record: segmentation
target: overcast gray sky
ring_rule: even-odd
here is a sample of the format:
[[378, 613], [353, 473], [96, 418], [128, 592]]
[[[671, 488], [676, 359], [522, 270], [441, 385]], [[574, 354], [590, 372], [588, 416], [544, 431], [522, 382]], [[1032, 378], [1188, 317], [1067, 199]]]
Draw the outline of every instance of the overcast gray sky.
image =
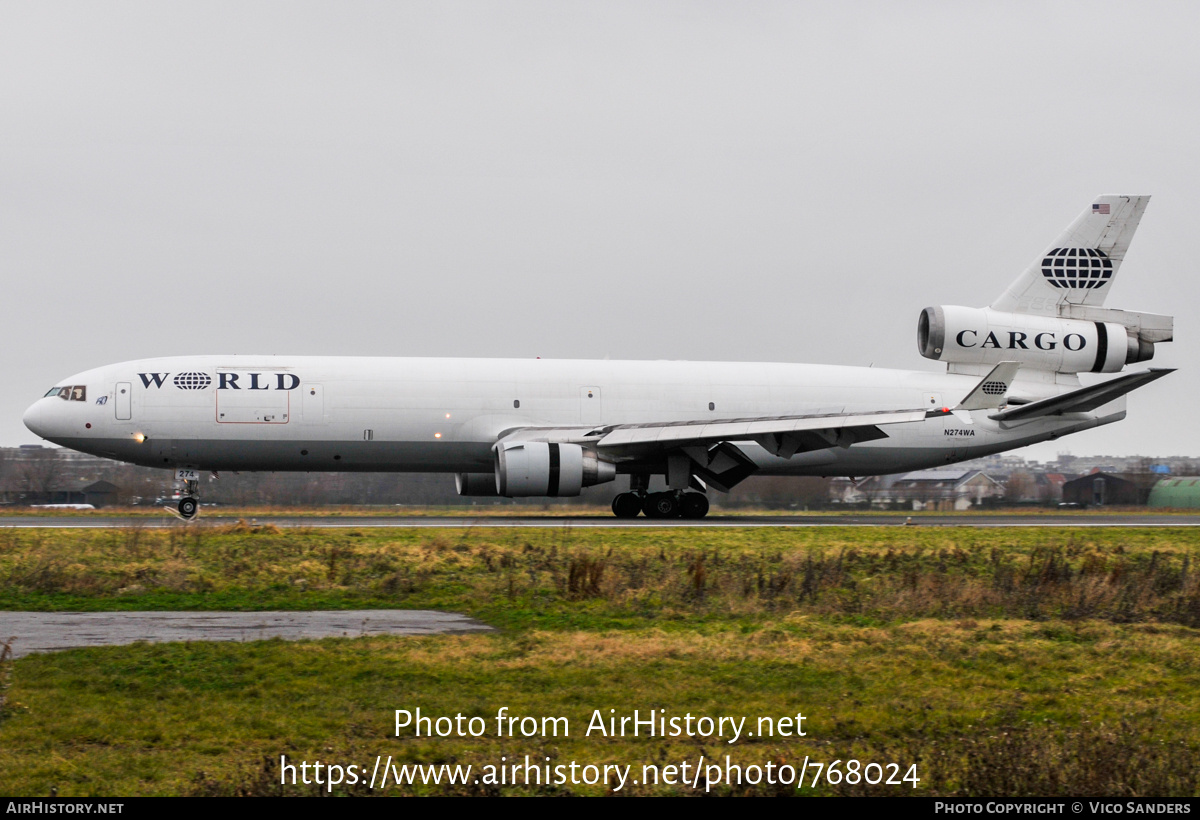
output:
[[1025, 453], [1198, 455], [1197, 279], [1188, 248], [1197, 214], [1200, 3], [1023, 3], [285, 2], [0, 2], [0, 7], [0, 357], [6, 384], [0, 399], [0, 445], [37, 442], [19, 421], [25, 406], [72, 372], [125, 359], [191, 353], [658, 358], [792, 361], [939, 369], [916, 352], [915, 325], [926, 304], [988, 304], [1098, 193], [1154, 195], [1107, 305], [1176, 314], [1178, 342], [1160, 346], [1154, 364], [1182, 370], [1130, 396], [1128, 420]]

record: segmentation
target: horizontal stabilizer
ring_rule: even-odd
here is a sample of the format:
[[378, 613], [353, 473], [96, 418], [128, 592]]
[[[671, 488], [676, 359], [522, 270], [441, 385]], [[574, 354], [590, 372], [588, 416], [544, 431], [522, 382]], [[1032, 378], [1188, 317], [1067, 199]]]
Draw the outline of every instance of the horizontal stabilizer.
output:
[[971, 410], [996, 409], [1006, 403], [1007, 393], [1017, 374], [1020, 364], [1016, 362], [1002, 362], [992, 369], [960, 403], [954, 410]]
[[988, 417], [1000, 421], [1015, 421], [1074, 412], [1088, 412], [1174, 371], [1174, 369], [1152, 368], [1145, 371], [1130, 373], [1102, 383], [1057, 396], [1017, 406]]

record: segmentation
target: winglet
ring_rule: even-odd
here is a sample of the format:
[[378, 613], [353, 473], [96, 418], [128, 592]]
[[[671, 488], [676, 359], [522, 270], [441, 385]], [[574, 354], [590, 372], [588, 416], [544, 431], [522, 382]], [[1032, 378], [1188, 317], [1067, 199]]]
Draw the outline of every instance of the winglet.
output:
[[954, 410], [961, 410], [965, 411], [987, 409], [996, 409], [1006, 404], [1007, 394], [1020, 366], [1019, 362], [1001, 362], [992, 369], [959, 404]]

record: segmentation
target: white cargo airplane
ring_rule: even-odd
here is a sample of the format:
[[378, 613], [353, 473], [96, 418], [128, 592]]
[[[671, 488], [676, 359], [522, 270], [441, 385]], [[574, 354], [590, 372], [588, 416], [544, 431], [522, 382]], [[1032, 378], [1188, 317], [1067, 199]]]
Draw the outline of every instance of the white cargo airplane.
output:
[[[1102, 308], [1149, 196], [1099, 196], [989, 308], [930, 307], [920, 314], [917, 341], [922, 356], [948, 364], [945, 373], [797, 364], [651, 361], [297, 357], [226, 355], [147, 359], [95, 368], [64, 379], [24, 413], [25, 426], [46, 439], [76, 450], [146, 466], [173, 468], [187, 490], [178, 511], [188, 519], [197, 511], [198, 470], [230, 470], [454, 472], [461, 496], [577, 496], [582, 488], [629, 475], [629, 491], [616, 495], [612, 510], [619, 517], [702, 517], [708, 512], [707, 487], [724, 491], [751, 475], [865, 476], [926, 468], [1016, 448], [1118, 421], [1125, 416], [1125, 394], [1172, 371], [1151, 368], [1082, 388], [1080, 372], [1113, 373], [1153, 357], [1155, 343], [1172, 340], [1173, 317]], [[652, 475], [664, 475], [668, 492], [647, 492]]]

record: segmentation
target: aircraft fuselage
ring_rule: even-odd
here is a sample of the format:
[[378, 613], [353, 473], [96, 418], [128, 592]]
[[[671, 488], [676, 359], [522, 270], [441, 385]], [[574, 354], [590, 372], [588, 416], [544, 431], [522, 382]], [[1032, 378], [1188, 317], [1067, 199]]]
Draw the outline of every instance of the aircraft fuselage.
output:
[[[26, 411], [25, 424], [44, 438], [70, 448], [146, 466], [222, 470], [492, 472], [496, 439], [515, 428], [554, 428], [815, 414], [838, 414], [951, 407], [978, 383], [978, 376], [808, 364], [651, 361], [245, 356], [191, 356], [139, 360], [98, 368], [69, 377]], [[846, 447], [835, 446], [781, 458], [748, 441], [738, 445], [764, 475], [870, 475], [926, 468], [1014, 448], [1123, 419], [1123, 398], [1093, 411], [1006, 425], [988, 419], [988, 411], [963, 412], [886, 427], [887, 438]], [[619, 473], [658, 468], [635, 455], [614, 458]], [[60, 396], [66, 388], [83, 388], [81, 395]]]

